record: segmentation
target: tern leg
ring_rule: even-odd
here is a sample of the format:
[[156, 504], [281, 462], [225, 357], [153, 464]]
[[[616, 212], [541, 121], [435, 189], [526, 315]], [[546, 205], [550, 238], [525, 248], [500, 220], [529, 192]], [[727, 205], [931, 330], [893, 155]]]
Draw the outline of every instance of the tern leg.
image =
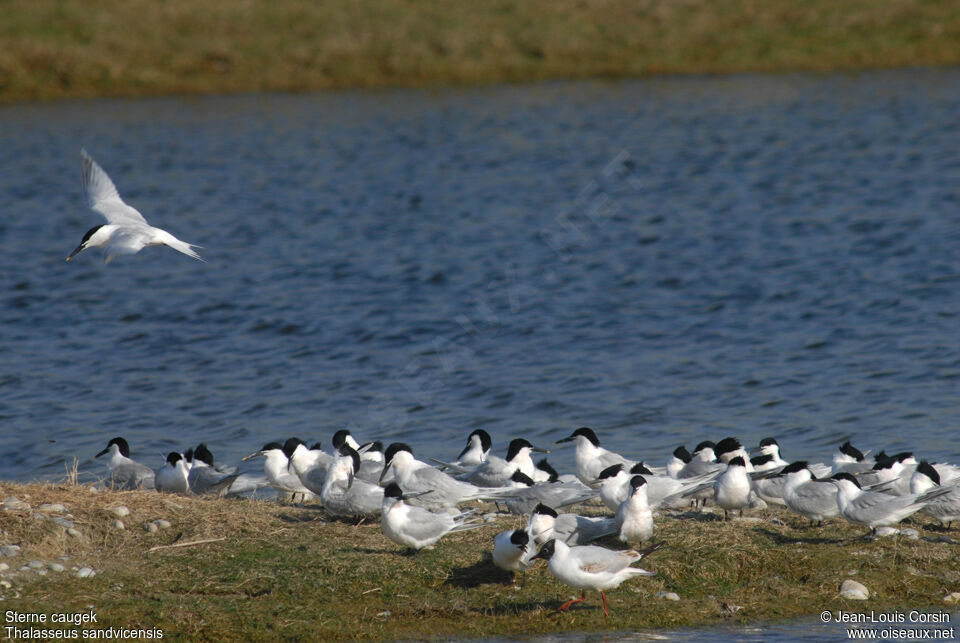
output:
[[568, 611], [571, 605], [585, 601], [585, 591], [583, 591], [580, 598], [578, 599], [575, 598], [570, 600], [558, 607], [558, 611]]
[[601, 594], [604, 612], [604, 618], [608, 617], [608, 611], [607, 602], [604, 591], [600, 589], [600, 594]]

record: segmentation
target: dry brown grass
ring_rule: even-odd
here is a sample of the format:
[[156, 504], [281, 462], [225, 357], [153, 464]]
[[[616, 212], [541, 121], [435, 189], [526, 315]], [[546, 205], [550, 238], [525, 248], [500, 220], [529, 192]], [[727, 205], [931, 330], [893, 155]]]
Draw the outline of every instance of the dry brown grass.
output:
[[[720, 521], [712, 514], [671, 514], [658, 520], [656, 537], [668, 545], [642, 564], [658, 576], [628, 582], [610, 593], [611, 618], [603, 619], [597, 596], [589, 595], [584, 607], [559, 616], [554, 609], [575, 591], [558, 583], [541, 564], [529, 573], [523, 592], [516, 589], [511, 575], [496, 569], [488, 559], [494, 534], [520, 525], [519, 517], [501, 517], [491, 526], [446, 537], [433, 549], [410, 555], [384, 537], [377, 523], [353, 524], [328, 520], [316, 506], [286, 506], [267, 501], [211, 499], [163, 495], [153, 492], [91, 492], [87, 487], [64, 484], [0, 485], [0, 497], [16, 496], [32, 504], [32, 511], [0, 511], [1, 540], [24, 548], [16, 563], [68, 554], [72, 565], [89, 565], [98, 572], [92, 580], [52, 574], [41, 578], [29, 573], [12, 577], [20, 598], [7, 597], [10, 608], [24, 610], [80, 609], [94, 604], [102, 625], [160, 626], [168, 639], [213, 640], [296, 638], [349, 639], [390, 639], [432, 636], [496, 636], [605, 629], [636, 630], [722, 623], [768, 621], [819, 613], [822, 609], [864, 610], [864, 606], [838, 597], [837, 588], [846, 577], [861, 581], [873, 592], [867, 608], [883, 610], [941, 606], [944, 595], [960, 589], [960, 555], [957, 544], [936, 541], [942, 534], [925, 524], [920, 541], [886, 538], [871, 543], [859, 539], [865, 529], [837, 521], [817, 529], [783, 511], [755, 513], [759, 520]], [[51, 521], [33, 518], [34, 509], [44, 502], [65, 504], [82, 536], [74, 539]], [[128, 506], [127, 530], [114, 529], [111, 506]], [[141, 525], [158, 517], [171, 521], [172, 527], [148, 534]], [[656, 599], [659, 590], [677, 592], [683, 600], [674, 602]], [[205, 544], [149, 551], [156, 546], [210, 540]], [[606, 539], [604, 546], [621, 547], [615, 539]]]

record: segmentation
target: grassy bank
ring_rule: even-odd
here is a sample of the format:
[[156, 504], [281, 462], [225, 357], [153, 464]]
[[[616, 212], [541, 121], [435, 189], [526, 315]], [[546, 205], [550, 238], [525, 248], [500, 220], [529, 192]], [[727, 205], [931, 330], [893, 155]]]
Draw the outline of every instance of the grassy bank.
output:
[[467, 84], [601, 76], [615, 77], [670, 73], [853, 69], [960, 64], [960, 5], [949, 0], [763, 2], [758, 0], [472, 0], [454, 3], [425, 0], [360, 0], [348, 3], [283, 0], [103, 0], [92, 5], [84, 0], [6, 0], [0, 22], [0, 102], [85, 96], [321, 89], [326, 88]]
[[[920, 540], [885, 538], [870, 542], [854, 539], [864, 531], [839, 521], [816, 530], [786, 512], [756, 512], [756, 520], [721, 522], [712, 515], [662, 517], [655, 536], [669, 543], [642, 565], [658, 576], [631, 580], [609, 594], [611, 617], [604, 620], [598, 595], [590, 593], [584, 606], [560, 615], [554, 609], [576, 591], [559, 584], [539, 562], [520, 591], [511, 577], [488, 561], [494, 534], [518, 524], [519, 518], [502, 516], [494, 524], [443, 539], [434, 548], [410, 556], [383, 536], [378, 524], [353, 525], [327, 520], [320, 508], [277, 505], [273, 502], [175, 497], [148, 492], [90, 492], [86, 487], [0, 484], [0, 498], [15, 496], [31, 507], [0, 511], [0, 543], [20, 545], [19, 555], [0, 559], [10, 565], [0, 591], [4, 610], [47, 613], [93, 610], [98, 619], [95, 627], [162, 628], [167, 640], [380, 639], [523, 634], [566, 631], [631, 630], [766, 621], [819, 614], [824, 609], [853, 611], [946, 607], [943, 596], [960, 589], [960, 551], [957, 544], [939, 541], [941, 533], [922, 527]], [[867, 585], [872, 595], [866, 603], [839, 598], [838, 585], [848, 577]], [[63, 503], [78, 535], [69, 535], [62, 525], [36, 515], [65, 516], [40, 506], [44, 503]], [[65, 571], [17, 572], [31, 561], [60, 561]], [[129, 507], [124, 530], [115, 528], [112, 507]], [[150, 533], [142, 525], [162, 517], [172, 525]], [[91, 567], [97, 575], [79, 579], [72, 568]], [[657, 598], [661, 589], [679, 594], [679, 602]]]

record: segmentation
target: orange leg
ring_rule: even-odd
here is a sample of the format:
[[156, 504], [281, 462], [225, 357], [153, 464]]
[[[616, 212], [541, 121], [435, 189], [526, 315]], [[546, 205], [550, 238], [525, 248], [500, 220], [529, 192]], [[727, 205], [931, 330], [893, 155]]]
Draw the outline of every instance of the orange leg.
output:
[[558, 611], [565, 611], [569, 610], [570, 606], [576, 603], [584, 602], [585, 598], [585, 591], [583, 591], [579, 599], [572, 599], [558, 607]]
[[605, 594], [602, 589], [601, 591], [600, 589], [603, 605], [605, 619], [608, 615], [607, 601], [605, 595]]

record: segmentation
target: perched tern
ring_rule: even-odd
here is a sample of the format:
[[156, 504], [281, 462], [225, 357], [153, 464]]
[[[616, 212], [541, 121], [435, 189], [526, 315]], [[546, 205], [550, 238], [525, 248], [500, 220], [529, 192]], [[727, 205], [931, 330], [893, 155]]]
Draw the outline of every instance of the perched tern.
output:
[[581, 598], [572, 599], [561, 605], [557, 610], [566, 611], [573, 604], [585, 601], [585, 590], [599, 590], [602, 598], [605, 618], [609, 613], [604, 591], [618, 587], [623, 581], [634, 576], [654, 576], [653, 572], [629, 566], [634, 562], [659, 549], [664, 543], [658, 543], [641, 551], [615, 551], [596, 546], [580, 546], [570, 547], [558, 540], [550, 540], [542, 545], [539, 551], [532, 559], [546, 559], [551, 573], [564, 584], [581, 590]]
[[264, 473], [268, 480], [270, 485], [280, 491], [294, 495], [301, 494], [304, 500], [315, 495], [311, 490], [304, 486], [294, 471], [290, 471], [289, 454], [286, 452], [284, 446], [276, 442], [264, 444], [263, 448], [244, 457], [243, 461], [262, 456], [265, 458], [264, 467]]
[[837, 516], [840, 512], [837, 500], [837, 487], [829, 481], [817, 479], [809, 468], [807, 461], [796, 461], [786, 466], [773, 476], [783, 481], [781, 488], [781, 497], [788, 508], [808, 518], [811, 522], [819, 524], [825, 519]]
[[168, 454], [163, 466], [155, 472], [155, 488], [160, 492], [186, 494], [189, 490], [187, 462], [180, 453], [172, 452]]
[[724, 511], [724, 518], [728, 518], [728, 511], [739, 510], [742, 516], [742, 509], [749, 505], [752, 483], [745, 466], [744, 457], [738, 456], [730, 460], [725, 471], [718, 476], [714, 483], [714, 500]]
[[480, 499], [495, 500], [509, 496], [512, 490], [506, 487], [492, 488], [481, 488], [467, 482], [458, 480], [424, 462], [418, 460], [414, 457], [412, 449], [404, 443], [393, 443], [387, 448], [384, 458], [384, 465], [380, 482], [392, 470], [399, 486], [409, 494], [429, 490], [433, 493], [410, 498], [411, 504], [435, 510], [448, 509], [462, 502]]
[[618, 454], [601, 447], [599, 440], [593, 430], [587, 427], [582, 427], [575, 430], [570, 436], [556, 441], [555, 445], [573, 441], [575, 445], [575, 460], [577, 472], [577, 476], [583, 484], [596, 488], [600, 485], [596, 481], [601, 471], [614, 464], [621, 464], [628, 468], [636, 464]]
[[492, 446], [492, 441], [490, 436], [484, 429], [475, 429], [468, 436], [466, 445], [453, 464], [464, 467], [476, 467], [485, 462]]
[[921, 494], [913, 494], [905, 496], [893, 496], [882, 493], [862, 490], [856, 478], [850, 473], [840, 472], [829, 479], [838, 489], [837, 500], [841, 515], [849, 521], [867, 526], [875, 531], [877, 527], [893, 525], [923, 508], [937, 498], [949, 494], [950, 488], [938, 487]]
[[511, 497], [506, 499], [505, 503], [509, 512], [515, 514], [526, 514], [532, 511], [536, 505], [541, 503], [549, 506], [558, 508], [580, 503], [597, 496], [598, 492], [583, 485], [577, 480], [565, 482], [543, 483], [536, 483], [520, 471], [516, 471], [511, 478], [511, 482], [507, 486], [512, 489]]
[[194, 451], [193, 463], [188, 473], [188, 484], [191, 492], [198, 495], [211, 494], [226, 495], [234, 481], [239, 477], [239, 473], [222, 473], [215, 468], [213, 455], [202, 442]]
[[852, 443], [848, 440], [839, 447], [833, 458], [833, 465], [832, 469], [834, 473], [842, 472], [857, 473], [868, 471], [873, 467], [875, 462], [874, 458], [869, 458], [862, 452], [851, 444]]
[[357, 518], [370, 517], [380, 514], [384, 496], [384, 488], [355, 476], [355, 471], [361, 467], [361, 460], [357, 451], [343, 443], [337, 455], [327, 469], [323, 486], [319, 497], [325, 509], [331, 514], [336, 516]]
[[430, 495], [430, 490], [405, 495], [396, 483], [390, 483], [383, 491], [381, 522], [383, 533], [394, 542], [415, 550], [419, 550], [432, 545], [448, 533], [478, 528], [484, 525], [470, 518], [477, 512], [473, 510], [454, 515], [445, 512], [433, 513], [424, 508], [407, 504], [408, 499]]
[[149, 467], [131, 459], [129, 445], [123, 437], [115, 437], [109, 441], [107, 447], [95, 455], [95, 459], [105, 454], [110, 453], [110, 459], [108, 463], [109, 475], [108, 482], [113, 488], [126, 490], [139, 489], [153, 489], [155, 485], [155, 472]]
[[486, 461], [471, 470], [465, 470], [452, 463], [442, 463], [448, 468], [458, 472], [457, 478], [482, 487], [502, 487], [509, 483], [514, 472], [519, 471], [530, 478], [534, 478], [536, 469], [531, 456], [532, 452], [550, 453], [548, 451], [534, 446], [524, 438], [516, 438], [510, 442], [505, 459], [494, 455], [488, 455]]
[[[948, 486], [949, 491], [924, 506], [921, 512], [929, 515], [937, 519], [949, 529], [953, 520], [960, 518], [960, 487], [954, 484]], [[912, 494], [921, 494], [939, 487], [941, 483], [941, 476], [934, 466], [925, 461], [921, 461], [912, 475], [910, 482], [910, 490]]]
[[652, 537], [654, 528], [653, 516], [647, 501], [647, 484], [644, 476], [636, 475], [630, 481], [631, 492], [628, 498], [622, 502], [618, 509], [616, 521], [620, 524], [618, 537], [622, 541], [628, 543], [637, 543], [647, 540]]
[[105, 264], [120, 255], [135, 254], [146, 246], [165, 245], [197, 260], [204, 261], [192, 248], [199, 246], [181, 241], [166, 231], [149, 225], [140, 212], [127, 204], [121, 199], [115, 186], [107, 174], [83, 149], [81, 153], [83, 187], [90, 207], [106, 218], [107, 224], [97, 225], [86, 232], [77, 248], [67, 258], [67, 262], [83, 250], [92, 247], [103, 247], [106, 253]]
[[692, 457], [685, 447], [686, 446], [681, 445], [674, 450], [670, 459], [667, 463], [666, 468], [667, 475], [672, 478], [677, 478], [680, 472], [688, 462], [689, 463]]
[[536, 552], [531, 544], [528, 533], [522, 529], [502, 531], [495, 537], [492, 558], [495, 565], [500, 568], [512, 572], [521, 572], [523, 576], [523, 583], [525, 583], [525, 573], [532, 563], [531, 559]]
[[617, 533], [619, 529], [619, 523], [617, 517], [587, 517], [569, 513], [559, 514], [551, 507], [541, 504], [535, 507], [528, 520], [526, 530], [537, 547], [550, 539], [557, 539], [571, 546], [586, 543], [599, 538]]

